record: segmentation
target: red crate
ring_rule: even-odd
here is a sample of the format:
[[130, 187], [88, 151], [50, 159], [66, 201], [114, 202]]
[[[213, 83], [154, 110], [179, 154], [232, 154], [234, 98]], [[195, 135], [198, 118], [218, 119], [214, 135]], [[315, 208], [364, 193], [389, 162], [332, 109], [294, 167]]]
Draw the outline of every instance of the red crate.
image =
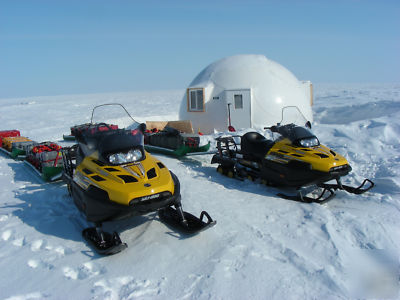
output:
[[3, 131], [0, 131], [0, 147], [2, 147], [2, 141], [4, 137], [15, 137], [20, 136], [20, 132], [17, 130], [7, 130]]
[[41, 172], [43, 167], [57, 167], [62, 166], [63, 161], [62, 156], [60, 151], [62, 147], [55, 143], [49, 142], [43, 142], [32, 147], [27, 154], [27, 160]]
[[109, 127], [112, 130], [116, 130], [118, 129], [118, 125], [110, 124], [100, 124], [102, 125], [96, 124], [87, 123], [85, 124], [77, 125], [70, 128], [72, 137], [73, 136], [77, 136], [75, 135], [79, 132], [81, 133], [85, 131], [90, 130], [90, 134], [91, 132], [92, 134], [98, 131], [105, 131], [109, 130]]

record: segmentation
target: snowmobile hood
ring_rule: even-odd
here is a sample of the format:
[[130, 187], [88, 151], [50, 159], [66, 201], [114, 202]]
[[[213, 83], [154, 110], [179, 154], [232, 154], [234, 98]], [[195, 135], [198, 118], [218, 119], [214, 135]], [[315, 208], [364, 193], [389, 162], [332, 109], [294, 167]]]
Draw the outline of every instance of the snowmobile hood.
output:
[[134, 199], [157, 197], [163, 193], [168, 193], [172, 196], [175, 191], [174, 182], [170, 172], [163, 164], [148, 153], [145, 154], [145, 159], [137, 163], [130, 163], [118, 166], [107, 164], [98, 159], [98, 151], [85, 158], [80, 165], [77, 166], [73, 180], [86, 191], [91, 184], [107, 192], [110, 200], [117, 203], [125, 205], [132, 205]]
[[320, 144], [320, 145], [312, 147], [303, 147], [293, 144], [287, 137], [275, 143], [266, 156], [265, 159], [276, 161], [282, 163], [287, 163], [290, 161], [295, 160], [309, 163], [312, 170], [327, 172], [339, 171], [341, 169], [349, 167], [347, 160], [344, 157], [325, 146]]

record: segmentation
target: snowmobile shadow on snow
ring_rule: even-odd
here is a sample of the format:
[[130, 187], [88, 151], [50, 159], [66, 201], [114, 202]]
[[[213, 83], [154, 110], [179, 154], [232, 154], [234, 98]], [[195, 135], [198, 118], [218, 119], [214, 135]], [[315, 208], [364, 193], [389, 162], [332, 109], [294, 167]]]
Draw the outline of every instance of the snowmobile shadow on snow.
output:
[[[40, 177], [29, 167], [22, 162], [13, 161], [9, 161], [8, 165], [14, 172], [14, 181], [17, 182], [28, 182], [38, 184], [49, 184], [49, 183], [47, 183]], [[51, 183], [50, 184], [54, 184], [55, 183]], [[57, 182], [60, 183], [62, 182]]]
[[[13, 180], [16, 182], [27, 182], [28, 184], [22, 188], [13, 191], [16, 198], [23, 202], [12, 205], [4, 205], [0, 207], [6, 209], [13, 209], [12, 214], [19, 218], [22, 222], [32, 227], [37, 231], [42, 233], [47, 236], [52, 236], [67, 240], [76, 241], [82, 241], [81, 230], [89, 225], [82, 217], [82, 213], [76, 210], [74, 203], [70, 201], [67, 191], [64, 189], [60, 189], [60, 185], [65, 185], [61, 182], [57, 184], [51, 183], [46, 183], [32, 171], [20, 162], [11, 161], [8, 164], [14, 172], [14, 176]], [[144, 216], [138, 216], [130, 221], [124, 220], [115, 221], [104, 224], [104, 228], [118, 228], [119, 231], [127, 231], [154, 219], [157, 220], [156, 214]], [[93, 258], [103, 257], [92, 250], [82, 250], [81, 252], [86, 255]]]
[[49, 236], [53, 236], [68, 240], [77, 241], [81, 240], [80, 232], [76, 228], [77, 225], [75, 221], [78, 219], [79, 215], [74, 208], [73, 204], [66, 200], [65, 192], [54, 186], [52, 188], [40, 186], [28, 186], [18, 190], [14, 190], [15, 198], [23, 202], [13, 205], [5, 205], [0, 208], [14, 208], [12, 214], [19, 218], [22, 222], [32, 227], [37, 231]]
[[197, 177], [201, 177], [208, 181], [212, 177], [212, 182], [220, 185], [229, 190], [239, 190], [244, 192], [263, 196], [267, 196], [276, 197], [276, 195], [280, 189], [270, 186], [267, 187], [261, 183], [257, 184], [250, 184], [250, 180], [246, 179], [241, 179], [233, 180], [227, 177], [220, 174], [216, 171], [215, 167], [205, 165], [200, 161], [190, 157], [186, 157], [180, 159], [184, 165], [197, 173], [198, 173]]
[[[130, 220], [126, 219], [117, 220], [108, 222], [103, 224], [102, 227], [105, 232], [115, 231], [122, 232], [122, 234], [128, 234], [128, 232], [130, 236], [129, 241], [133, 242], [138, 239], [144, 234], [145, 234], [152, 221], [157, 221], [156, 216], [158, 215], [154, 213], [154, 214], [145, 215], [141, 215], [131, 219]], [[86, 240], [83, 242], [90, 248], [87, 250], [81, 250], [82, 253], [89, 257], [94, 258], [92, 259], [102, 258], [104, 255], [92, 248], [92, 244]], [[77, 240], [82, 240], [82, 232], [83, 228], [89, 226], [89, 223], [83, 220], [84, 216], [81, 212], [79, 215], [79, 221], [85, 223], [77, 229], [80, 233], [80, 239]], [[132, 239], [131, 234], [133, 232], [135, 235]], [[129, 232], [131, 228], [136, 230], [131, 232]]]
[[[13, 209], [12, 214], [19, 218], [23, 223], [32, 227], [37, 231], [47, 236], [52, 236], [67, 240], [76, 241], [78, 242], [82, 240], [81, 229], [87, 226], [87, 222], [83, 220], [81, 214], [70, 200], [65, 190], [53, 185], [46, 187], [40, 186], [29, 186], [14, 191], [16, 199], [20, 199], [22, 203], [1, 206], [2, 209]], [[139, 216], [127, 222], [126, 220], [115, 221], [104, 225], [104, 228], [118, 228], [118, 230], [124, 232], [147, 223], [153, 219], [157, 220], [155, 214], [152, 215]], [[86, 255], [93, 258], [103, 257], [92, 250], [82, 250], [81, 252]], [[137, 233], [136, 238], [145, 232], [147, 227], [145, 227], [140, 234]]]

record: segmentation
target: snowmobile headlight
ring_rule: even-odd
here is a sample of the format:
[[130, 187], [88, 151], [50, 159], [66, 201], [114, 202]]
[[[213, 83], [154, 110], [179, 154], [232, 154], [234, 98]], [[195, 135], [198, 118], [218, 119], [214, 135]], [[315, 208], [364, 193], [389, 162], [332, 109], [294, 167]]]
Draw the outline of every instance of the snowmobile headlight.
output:
[[109, 162], [112, 164], [121, 164], [139, 161], [140, 160], [143, 158], [143, 154], [142, 153], [139, 149], [135, 149], [131, 150], [126, 153], [116, 153], [109, 156]]
[[303, 147], [311, 147], [318, 146], [319, 144], [319, 140], [315, 137], [310, 137], [312, 138], [308, 138], [299, 140], [299, 144]]
[[130, 161], [135, 162], [141, 160], [143, 156], [142, 152], [138, 149], [133, 149], [135, 150], [130, 150], [127, 154], [127, 159]]

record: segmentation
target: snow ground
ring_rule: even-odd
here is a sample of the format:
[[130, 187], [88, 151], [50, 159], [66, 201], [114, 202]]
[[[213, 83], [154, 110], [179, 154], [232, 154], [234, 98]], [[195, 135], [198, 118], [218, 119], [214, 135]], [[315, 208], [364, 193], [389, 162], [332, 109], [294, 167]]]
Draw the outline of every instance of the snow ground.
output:
[[[361, 298], [399, 298], [400, 210], [400, 85], [331, 85], [315, 86], [314, 131], [322, 142], [345, 156], [353, 167], [353, 171], [345, 181], [354, 185], [365, 177], [371, 178], [377, 186], [369, 193], [359, 196], [338, 192], [336, 198], [324, 205], [299, 203], [283, 200], [275, 196], [278, 190], [247, 181], [237, 181], [221, 176], [210, 163], [211, 156], [199, 156], [178, 160], [164, 156], [158, 156], [180, 178], [184, 209], [195, 214], [205, 210], [218, 222], [216, 226], [194, 237], [182, 236], [159, 222], [156, 213], [104, 225], [108, 230], [117, 229], [128, 247], [124, 252], [110, 257], [102, 257], [93, 253], [81, 239], [81, 229], [88, 225], [67, 194], [66, 185], [43, 183], [22, 163], [0, 154], [0, 274], [0, 299], [338, 299]], [[19, 129], [22, 134], [39, 141], [50, 140], [59, 141], [64, 133], [68, 133], [70, 126], [89, 121], [93, 105], [109, 102], [120, 102], [140, 121], [176, 119], [183, 90], [151, 92], [0, 99], [0, 130]]]

